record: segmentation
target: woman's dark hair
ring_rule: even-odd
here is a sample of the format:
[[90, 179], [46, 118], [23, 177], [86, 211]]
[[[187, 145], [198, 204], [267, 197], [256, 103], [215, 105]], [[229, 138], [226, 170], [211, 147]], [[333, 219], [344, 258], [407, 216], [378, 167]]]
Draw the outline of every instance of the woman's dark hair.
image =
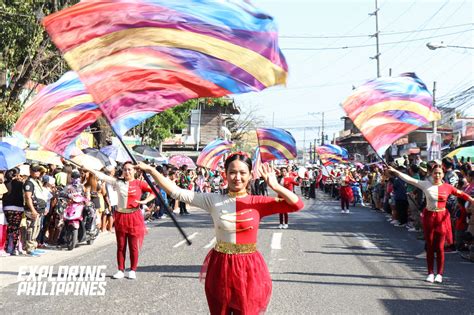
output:
[[130, 161], [128, 161], [124, 163], [123, 162], [122, 169], [128, 164], [132, 165], [133, 167], [134, 163]]
[[11, 181], [20, 173], [20, 169], [16, 167], [14, 167], [6, 172], [5, 177], [6, 182], [10, 182]]
[[411, 167], [410, 168], [413, 173], [418, 173], [419, 171], [419, 167], [417, 165], [413, 164], [409, 166]]
[[238, 153], [236, 154], [231, 154], [225, 161], [224, 167], [225, 169], [226, 174], [227, 173], [230, 163], [236, 160], [238, 160], [244, 163], [248, 166], [249, 172], [253, 171], [252, 170], [252, 161], [247, 155]]
[[440, 169], [443, 171], [443, 170], [442, 166], [438, 164], [434, 164], [431, 169], [430, 173], [432, 173], [437, 169], [439, 168]]

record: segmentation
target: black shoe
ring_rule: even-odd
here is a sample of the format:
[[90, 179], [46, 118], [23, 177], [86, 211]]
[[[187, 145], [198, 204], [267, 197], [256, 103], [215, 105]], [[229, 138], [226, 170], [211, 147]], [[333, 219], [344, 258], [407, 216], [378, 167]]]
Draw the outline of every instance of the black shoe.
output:
[[185, 215], [192, 215], [190, 213], [186, 211], [184, 214]]

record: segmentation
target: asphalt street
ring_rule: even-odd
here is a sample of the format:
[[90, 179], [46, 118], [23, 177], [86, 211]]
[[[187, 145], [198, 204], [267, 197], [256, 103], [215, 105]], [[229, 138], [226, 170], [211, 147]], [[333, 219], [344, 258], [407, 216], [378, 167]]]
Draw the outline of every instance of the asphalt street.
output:
[[[258, 247], [268, 264], [273, 281], [273, 292], [267, 314], [474, 314], [474, 264], [464, 260], [457, 254], [447, 254], [444, 284], [431, 284], [424, 281], [426, 274], [425, 260], [414, 257], [423, 251], [423, 242], [416, 238], [417, 234], [390, 225], [383, 214], [362, 207], [352, 208], [350, 214], [340, 214], [338, 202], [318, 193], [317, 200], [305, 200], [306, 206], [301, 212], [290, 214], [290, 224], [287, 230], [278, 230], [278, 216], [266, 217], [261, 224], [258, 239]], [[2, 314], [21, 313], [63, 314], [68, 313], [145, 313], [168, 314], [208, 314], [203, 284], [199, 280], [200, 269], [205, 256], [214, 243], [212, 222], [206, 212], [192, 208], [192, 215], [178, 218], [193, 243], [190, 247], [184, 243], [169, 219], [154, 221], [148, 224], [149, 229], [140, 257], [137, 280], [114, 280], [109, 277], [116, 272], [115, 254], [116, 250], [113, 234], [105, 234], [92, 246], [83, 245], [71, 252], [51, 250], [39, 258], [23, 257], [0, 258], [0, 306]], [[88, 266], [107, 265], [105, 296], [34, 296], [16, 295], [19, 288], [17, 277], [19, 267], [36, 265], [63, 266]]]

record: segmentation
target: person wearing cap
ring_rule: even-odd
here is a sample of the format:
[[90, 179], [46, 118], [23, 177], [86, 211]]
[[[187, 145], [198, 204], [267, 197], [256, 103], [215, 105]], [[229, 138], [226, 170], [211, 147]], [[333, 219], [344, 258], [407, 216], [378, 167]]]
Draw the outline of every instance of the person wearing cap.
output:
[[44, 198], [44, 188], [40, 180], [41, 172], [45, 172], [45, 169], [39, 165], [34, 164], [30, 166], [30, 175], [23, 185], [26, 221], [27, 227], [26, 234], [25, 249], [28, 255], [33, 256], [37, 256], [43, 252], [37, 249], [38, 244], [37, 240], [40, 230], [40, 225], [42, 217], [46, 208], [46, 202]]
[[[423, 212], [423, 229], [427, 252], [426, 256], [427, 262], [428, 276], [425, 280], [431, 283], [436, 282], [440, 283], [443, 281], [444, 265], [444, 247], [445, 243], [452, 244], [453, 238], [450, 214], [446, 209], [447, 200], [450, 195], [456, 196], [470, 202], [472, 207], [474, 198], [447, 183], [443, 183], [443, 168], [439, 165], [433, 165], [431, 176], [431, 181], [426, 180], [424, 181], [415, 179], [408, 175], [402, 173], [390, 166], [389, 170], [394, 174], [406, 182], [422, 190], [426, 197], [426, 206]], [[436, 251], [437, 274], [435, 278], [434, 271], [434, 263], [435, 253]]]

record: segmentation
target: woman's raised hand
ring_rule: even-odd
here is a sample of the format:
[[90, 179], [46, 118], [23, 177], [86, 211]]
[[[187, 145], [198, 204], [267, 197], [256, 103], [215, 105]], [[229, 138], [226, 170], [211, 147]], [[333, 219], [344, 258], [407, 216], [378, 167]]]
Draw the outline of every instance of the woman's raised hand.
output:
[[270, 188], [273, 189], [279, 185], [278, 180], [277, 180], [274, 168], [267, 163], [264, 163], [259, 166], [259, 170], [260, 176], [262, 176], [265, 181]]
[[153, 167], [147, 164], [142, 162], [138, 162], [138, 164], [133, 166], [136, 167], [134, 168], [141, 170], [141, 171], [149, 173], [152, 169], [153, 171]]

